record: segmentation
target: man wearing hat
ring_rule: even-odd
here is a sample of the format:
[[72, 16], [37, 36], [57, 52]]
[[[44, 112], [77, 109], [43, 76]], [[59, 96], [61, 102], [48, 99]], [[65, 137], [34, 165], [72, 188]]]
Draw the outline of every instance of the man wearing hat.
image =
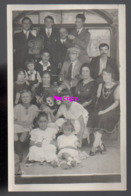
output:
[[61, 70], [60, 75], [62, 78], [62, 84], [59, 86], [58, 91], [59, 92], [60, 92], [65, 89], [67, 88], [69, 90], [77, 85], [78, 79], [79, 81], [80, 70], [82, 63], [78, 60], [80, 52], [80, 50], [79, 46], [76, 45], [76, 46], [68, 48], [67, 52], [69, 53], [69, 61], [65, 61], [63, 65]]

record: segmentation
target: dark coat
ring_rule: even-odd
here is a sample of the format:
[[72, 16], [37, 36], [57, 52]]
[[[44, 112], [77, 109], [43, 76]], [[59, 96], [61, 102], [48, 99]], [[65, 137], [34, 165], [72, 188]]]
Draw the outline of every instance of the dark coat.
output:
[[30, 33], [29, 34], [28, 39], [26, 39], [26, 36], [23, 31], [20, 32], [15, 34], [14, 37], [14, 44], [13, 46], [15, 51], [14, 56], [14, 65], [15, 69], [18, 68], [24, 68], [24, 67], [26, 56], [28, 52], [28, 41], [29, 41], [34, 38], [36, 37]]
[[41, 29], [39, 33], [43, 38], [44, 40], [44, 50], [47, 50], [50, 54], [51, 56], [50, 61], [52, 65], [52, 72], [53, 74], [57, 74], [58, 72], [58, 53], [57, 49], [58, 35], [57, 30], [56, 32], [53, 28], [52, 31], [52, 32], [50, 36], [51, 37], [48, 37], [45, 31], [45, 27], [44, 29]]
[[58, 63], [62, 63], [63, 64], [66, 58], [67, 50], [68, 47], [70, 46], [69, 41], [70, 40], [66, 39], [65, 43], [62, 43], [60, 39], [59, 39], [57, 43], [57, 47], [58, 57]]
[[[92, 60], [90, 64], [90, 69], [92, 77], [97, 80], [98, 79], [99, 79], [100, 62], [100, 56], [98, 56], [93, 58], [92, 59]], [[118, 80], [119, 80], [119, 73], [118, 66], [115, 59], [113, 59], [110, 57], [107, 58], [107, 62], [106, 66], [109, 67], [111, 67], [114, 71], [115, 79]]]

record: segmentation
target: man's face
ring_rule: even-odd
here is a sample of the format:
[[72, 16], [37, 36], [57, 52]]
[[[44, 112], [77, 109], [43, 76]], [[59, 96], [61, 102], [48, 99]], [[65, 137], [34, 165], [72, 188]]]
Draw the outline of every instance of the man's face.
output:
[[107, 57], [108, 55], [109, 50], [107, 46], [103, 46], [105, 47], [101, 47], [100, 50], [100, 55], [103, 57]]
[[65, 28], [61, 28], [59, 32], [60, 34], [60, 38], [62, 39], [66, 39], [66, 38], [68, 34], [67, 30]]
[[45, 19], [45, 24], [46, 28], [52, 28], [52, 27], [54, 23], [52, 19], [48, 18]]
[[79, 53], [71, 52], [69, 54], [70, 61], [72, 62], [78, 59], [79, 55], [77, 54]]
[[76, 22], [74, 23], [76, 23], [76, 27], [77, 29], [81, 29], [83, 27], [84, 23], [81, 18], [76, 18]]
[[22, 28], [27, 31], [30, 30], [32, 24], [30, 20], [26, 19], [25, 19], [22, 24]]

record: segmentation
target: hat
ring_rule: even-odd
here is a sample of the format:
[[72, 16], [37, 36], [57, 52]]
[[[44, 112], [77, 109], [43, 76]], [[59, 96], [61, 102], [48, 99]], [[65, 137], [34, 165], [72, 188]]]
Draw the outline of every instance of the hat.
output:
[[80, 49], [79, 46], [75, 45], [75, 46], [68, 48], [67, 52], [71, 53], [70, 52], [76, 53], [80, 53]]

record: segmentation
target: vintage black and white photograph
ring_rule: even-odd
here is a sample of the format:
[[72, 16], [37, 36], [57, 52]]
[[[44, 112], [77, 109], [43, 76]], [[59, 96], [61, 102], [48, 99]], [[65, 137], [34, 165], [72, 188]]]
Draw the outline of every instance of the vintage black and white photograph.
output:
[[45, 191], [74, 190], [78, 191], [91, 190], [126, 190], [126, 82], [125, 17], [125, 5], [119, 5], [48, 5], [7, 5], [8, 55], [8, 103], [9, 107], [8, 118], [9, 170], [9, 191]]

